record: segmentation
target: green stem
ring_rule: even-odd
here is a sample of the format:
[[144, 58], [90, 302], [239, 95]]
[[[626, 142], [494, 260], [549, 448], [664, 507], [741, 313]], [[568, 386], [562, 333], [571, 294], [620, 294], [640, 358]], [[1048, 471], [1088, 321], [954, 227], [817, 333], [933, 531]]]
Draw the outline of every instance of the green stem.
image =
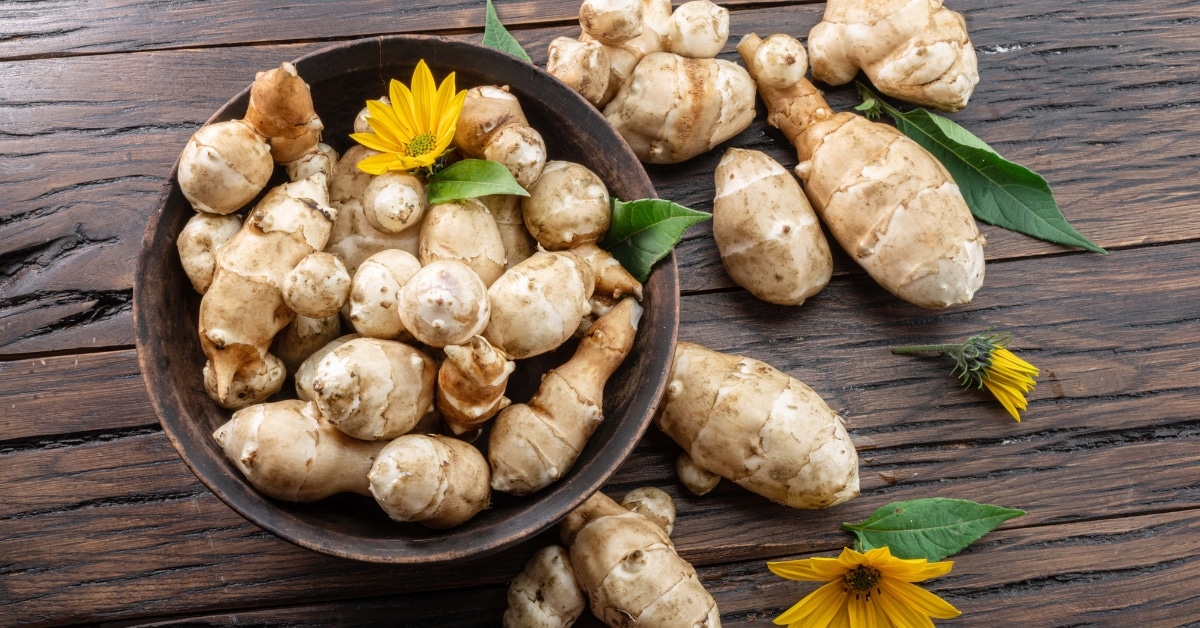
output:
[[937, 344], [933, 345], [919, 345], [892, 348], [892, 354], [934, 353], [952, 353], [961, 349], [962, 345], [958, 344]]

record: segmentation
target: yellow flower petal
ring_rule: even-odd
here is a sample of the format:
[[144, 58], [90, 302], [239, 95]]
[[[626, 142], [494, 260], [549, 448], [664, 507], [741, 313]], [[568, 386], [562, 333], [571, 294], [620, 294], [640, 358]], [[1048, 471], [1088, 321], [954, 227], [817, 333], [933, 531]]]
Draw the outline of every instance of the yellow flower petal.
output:
[[820, 558], [772, 562], [767, 563], [768, 568], [777, 575], [786, 579], [802, 581], [829, 581], [835, 578], [839, 578], [849, 570], [838, 559]]
[[393, 79], [390, 84], [389, 97], [391, 101], [393, 110], [400, 124], [411, 132], [410, 137], [414, 137], [419, 134], [420, 127], [414, 114], [415, 107], [413, 95], [405, 85]]
[[842, 589], [843, 585], [840, 580], [835, 580], [824, 585], [811, 593], [795, 605], [775, 619], [774, 623], [779, 625], [800, 626], [818, 628], [829, 626], [838, 612], [843, 609], [846, 599], [846, 595]]
[[382, 154], [370, 156], [359, 161], [356, 165], [362, 171], [374, 175], [378, 175], [383, 174], [388, 171], [399, 165], [396, 155], [389, 153], [382, 153]]
[[355, 133], [350, 136], [353, 140], [370, 149], [386, 153], [399, 153], [403, 152], [403, 147], [397, 146], [393, 143], [378, 135], [373, 133]]
[[432, 105], [436, 96], [437, 86], [429, 69], [424, 60], [420, 60], [413, 72], [411, 87], [412, 93], [414, 119], [418, 128], [424, 131], [432, 129]]
[[905, 559], [893, 558], [890, 562], [876, 566], [884, 577], [900, 580], [906, 582], [918, 582], [946, 574], [952, 569], [953, 561], [942, 561], [930, 563], [925, 559]]
[[961, 612], [949, 603], [932, 593], [910, 583], [882, 580], [879, 585], [882, 592], [881, 598], [889, 598], [896, 599], [906, 607], [921, 614], [942, 619], [947, 619], [959, 616]]
[[367, 120], [373, 131], [388, 138], [401, 147], [412, 139], [412, 130], [397, 115], [393, 108], [379, 101], [367, 101], [368, 115]]

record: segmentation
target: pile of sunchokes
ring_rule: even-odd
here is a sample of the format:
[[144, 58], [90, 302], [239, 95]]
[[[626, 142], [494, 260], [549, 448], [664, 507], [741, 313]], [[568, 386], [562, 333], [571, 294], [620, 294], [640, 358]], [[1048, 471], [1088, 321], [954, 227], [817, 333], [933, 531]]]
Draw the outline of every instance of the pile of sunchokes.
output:
[[[185, 273], [201, 297], [199, 335], [208, 362], [202, 371], [205, 388], [216, 403], [237, 412], [212, 434], [233, 464], [261, 493], [284, 501], [311, 502], [342, 491], [373, 496], [390, 518], [438, 529], [460, 525], [489, 506], [492, 488], [525, 496], [566, 475], [602, 418], [604, 385], [631, 349], [641, 311], [642, 285], [597, 245], [610, 227], [611, 203], [606, 183], [582, 164], [546, 160], [546, 146], [506, 86], [481, 86], [468, 91], [453, 144], [462, 155], [499, 161], [530, 193], [529, 198], [501, 195], [430, 204], [425, 177], [414, 172], [365, 173], [355, 165], [375, 151], [355, 146], [341, 155], [319, 140], [323, 124], [314, 112], [309, 88], [288, 63], [257, 75], [246, 119], [202, 127], [189, 143], [180, 167], [179, 184], [197, 212], [176, 241]], [[526, 404], [513, 404], [506, 394], [517, 360], [549, 353], [582, 334], [574, 358], [545, 374], [540, 391]], [[285, 166], [290, 181], [263, 192], [277, 162]], [[270, 401], [291, 375], [298, 400]], [[251, 200], [262, 196], [243, 220], [240, 214]], [[355, 124], [368, 122], [369, 108]]]

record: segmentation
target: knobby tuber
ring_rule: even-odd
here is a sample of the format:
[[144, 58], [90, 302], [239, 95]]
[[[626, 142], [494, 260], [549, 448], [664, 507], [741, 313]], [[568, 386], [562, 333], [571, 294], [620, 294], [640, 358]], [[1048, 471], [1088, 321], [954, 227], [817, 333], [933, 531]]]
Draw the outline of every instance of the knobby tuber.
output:
[[379, 452], [368, 474], [370, 492], [391, 519], [403, 522], [417, 522], [434, 529], [450, 528], [461, 524], [488, 507], [490, 498], [488, 466], [482, 455], [474, 446], [459, 440], [442, 436], [410, 434], [395, 439]]
[[230, 214], [242, 208], [264, 189], [273, 171], [273, 165], [268, 142], [248, 124], [240, 119], [205, 125], [190, 138], [180, 157], [177, 175], [181, 191], [195, 210], [215, 214]]
[[594, 288], [594, 276], [590, 266], [579, 257], [569, 253], [538, 252], [506, 272], [488, 288], [487, 293], [492, 315], [482, 335], [492, 344], [514, 359], [522, 359], [551, 351], [565, 342], [576, 330], [580, 321], [590, 310], [589, 300]]
[[634, 299], [628, 298], [599, 319], [588, 329], [571, 359], [546, 375], [529, 403], [509, 406], [498, 414], [489, 439], [489, 461], [493, 470], [492, 485], [495, 490], [518, 495], [528, 495], [544, 488], [561, 477], [572, 467], [587, 441], [603, 419], [603, 391], [606, 382], [630, 351], [642, 311]]
[[[846, 112], [833, 114], [816, 87], [803, 78], [786, 88], [767, 81], [760, 82], [759, 91], [768, 107], [768, 123], [780, 129], [796, 147], [800, 163], [795, 169], [815, 210], [846, 252], [889, 292], [918, 306], [935, 309], [969, 302], [984, 280], [984, 240], [953, 178], [933, 156], [893, 127], [868, 121], [862, 116]], [[739, 43], [738, 50], [753, 76], [783, 74], [768, 65], [770, 56], [757, 54], [764, 41], [750, 33]]]
[[507, 86], [481, 86], [468, 90], [455, 130], [454, 144], [462, 150], [467, 156], [495, 161], [505, 166], [521, 186], [528, 188], [540, 175], [546, 161], [546, 148], [543, 138], [528, 122], [516, 97], [510, 93]]
[[859, 494], [858, 456], [840, 417], [809, 387], [764, 363], [747, 358], [719, 353], [685, 341], [677, 345], [664, 404], [655, 419], [656, 425], [682, 447], [695, 465], [717, 474], [771, 500], [795, 508], [826, 508], [846, 501]]
[[405, 339], [408, 335], [400, 316], [400, 289], [422, 268], [418, 259], [408, 252], [396, 249], [386, 249], [370, 256], [360, 264], [352, 280], [349, 302], [349, 321], [356, 331], [364, 336], [386, 339]]
[[455, 435], [461, 435], [477, 428], [512, 402], [504, 395], [508, 380], [516, 364], [489, 343], [483, 336], [473, 336], [469, 345], [447, 345], [444, 349], [446, 357], [439, 368], [436, 403], [443, 415], [447, 425]]
[[755, 84], [746, 70], [731, 62], [715, 59], [694, 59], [664, 52], [649, 54], [639, 62], [630, 78], [604, 110], [604, 115], [629, 144], [640, 160], [653, 164], [668, 164], [681, 162], [708, 151], [748, 127], [754, 117]]
[[358, 338], [336, 347], [322, 358], [313, 371], [311, 387], [315, 394], [315, 402], [323, 416], [338, 429], [350, 436], [364, 440], [387, 440], [409, 432], [433, 406], [434, 388], [437, 367], [433, 360], [419, 350], [399, 342], [369, 338]]
[[861, 68], [874, 85], [885, 94], [911, 102], [953, 112], [965, 107], [978, 80], [977, 59], [961, 15], [944, 7], [942, 0], [828, 0], [822, 21], [810, 31], [808, 42], [814, 78], [832, 85], [848, 84]]
[[503, 628], [569, 628], [582, 614], [586, 607], [586, 599], [577, 581], [566, 550], [559, 546], [553, 545], [540, 549], [528, 562], [524, 568], [510, 584], [507, 593], [508, 606], [503, 616]]
[[465, 264], [452, 260], [437, 260], [429, 263], [416, 272], [399, 291], [399, 314], [406, 330], [419, 341], [429, 346], [440, 348], [448, 345], [463, 344], [484, 330], [490, 319], [491, 309], [488, 290], [477, 274]]
[[241, 229], [242, 221], [236, 214], [221, 215], [204, 212], [196, 212], [188, 221], [177, 240], [177, 247], [182, 267], [196, 291], [201, 294], [205, 293], [211, 284], [216, 265], [216, 252]]
[[638, 513], [660, 527], [668, 536], [672, 534], [676, 516], [676, 508], [673, 500], [666, 492], [654, 487], [640, 487], [629, 492], [622, 498], [620, 505], [628, 510]]
[[257, 73], [251, 91], [245, 119], [257, 132], [268, 140], [275, 163], [292, 162], [310, 151], [318, 144], [323, 125], [315, 111], [309, 87], [298, 75], [295, 67], [290, 63], [284, 62], [279, 68]]
[[465, 199], [459, 201], [434, 205], [429, 209], [422, 225], [419, 240], [418, 257], [424, 266], [438, 260], [453, 260], [466, 265], [476, 273], [486, 286], [490, 286], [507, 268], [504, 242], [496, 221], [485, 205], [474, 199]]
[[664, 529], [640, 514], [625, 509], [602, 493], [596, 493], [563, 520], [559, 527], [562, 539], [570, 547], [570, 560], [579, 584], [587, 594], [593, 614], [610, 626], [630, 626], [672, 628], [680, 626], [712, 628], [720, 626], [720, 613], [714, 600], [703, 587], [693, 567], [679, 556]]

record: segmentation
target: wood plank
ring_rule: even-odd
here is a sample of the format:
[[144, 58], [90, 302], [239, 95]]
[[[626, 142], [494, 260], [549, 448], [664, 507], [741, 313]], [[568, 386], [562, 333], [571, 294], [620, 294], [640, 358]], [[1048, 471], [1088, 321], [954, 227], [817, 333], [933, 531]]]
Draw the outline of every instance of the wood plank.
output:
[[[440, 33], [483, 29], [485, 8], [483, 0], [459, 0], [455, 2], [438, 2], [431, 0], [407, 0], [402, 4], [365, 0], [348, 0], [335, 4], [313, 0], [298, 3], [272, 0], [251, 3], [229, 0], [163, 5], [146, 0], [136, 0], [98, 5], [81, 0], [42, 0], [0, 10], [0, 60], [250, 43], [267, 43], [301, 39], [347, 39], [398, 33]], [[577, 23], [579, 3], [548, 0], [501, 0], [495, 3], [497, 13], [506, 26], [516, 31], [550, 23]], [[725, 0], [719, 4], [729, 7], [797, 4], [797, 0]]]
[[[1192, 510], [1073, 524], [997, 531], [955, 557], [951, 574], [923, 584], [965, 613], [952, 624], [965, 627], [1028, 624], [1041, 627], [1093, 625], [1182, 625], [1200, 618], [1200, 596], [1180, 585], [1200, 576], [1200, 511]], [[403, 626], [494, 626], [506, 605], [504, 584], [490, 587], [415, 595], [398, 595], [152, 621], [147, 626], [207, 625], [286, 625], [309, 627], [384, 623]], [[771, 575], [760, 560], [699, 568], [699, 574], [720, 607], [724, 626], [762, 626], [815, 588], [814, 584], [790, 582]], [[588, 612], [576, 626], [600, 626]], [[833, 555], [833, 551], [793, 556]]]
[[[0, 214], [0, 355], [128, 345], [131, 339], [129, 302], [133, 268], [145, 219], [153, 209], [163, 180], [188, 135], [218, 106], [248, 83], [254, 71], [326, 45], [312, 43], [95, 56], [0, 63], [0, 78], [9, 88], [0, 100], [11, 130], [0, 135], [0, 153], [21, 161], [1, 162], [0, 179], [11, 199]], [[1200, 59], [1200, 24], [1188, 20], [1189, 3], [1161, 2], [1151, 9], [1111, 1], [1042, 14], [1024, 4], [963, 3], [983, 56], [984, 80], [968, 109], [954, 117], [1013, 158], [1043, 172], [1052, 183], [1067, 215], [1082, 231], [1106, 247], [1123, 247], [1200, 238], [1200, 223], [1191, 219], [1194, 193], [1190, 184], [1200, 172], [1200, 122], [1177, 113], [1192, 97], [1193, 68]], [[661, 195], [703, 209], [711, 209], [711, 173], [720, 154], [714, 153], [678, 166], [649, 168]], [[692, 230], [679, 249], [683, 287], [686, 292], [725, 289], [732, 285], [722, 270], [706, 224]], [[738, 11], [734, 16], [734, 32], [805, 32], [821, 11], [818, 5]], [[986, 226], [991, 260], [1055, 253], [1064, 249]], [[786, 164], [794, 163], [794, 154], [761, 119], [730, 144], [764, 149]], [[517, 35], [541, 64], [550, 37], [574, 33], [577, 27], [519, 30]], [[856, 102], [848, 88], [831, 92], [833, 106], [841, 109]], [[1114, 69], [1106, 47], [1120, 45], [1123, 64]], [[839, 253], [838, 273], [858, 273]], [[1111, 32], [1118, 17], [1124, 31]]]
[[41, 358], [0, 363], [0, 442], [41, 436], [155, 425], [158, 420], [148, 400], [133, 350]]

